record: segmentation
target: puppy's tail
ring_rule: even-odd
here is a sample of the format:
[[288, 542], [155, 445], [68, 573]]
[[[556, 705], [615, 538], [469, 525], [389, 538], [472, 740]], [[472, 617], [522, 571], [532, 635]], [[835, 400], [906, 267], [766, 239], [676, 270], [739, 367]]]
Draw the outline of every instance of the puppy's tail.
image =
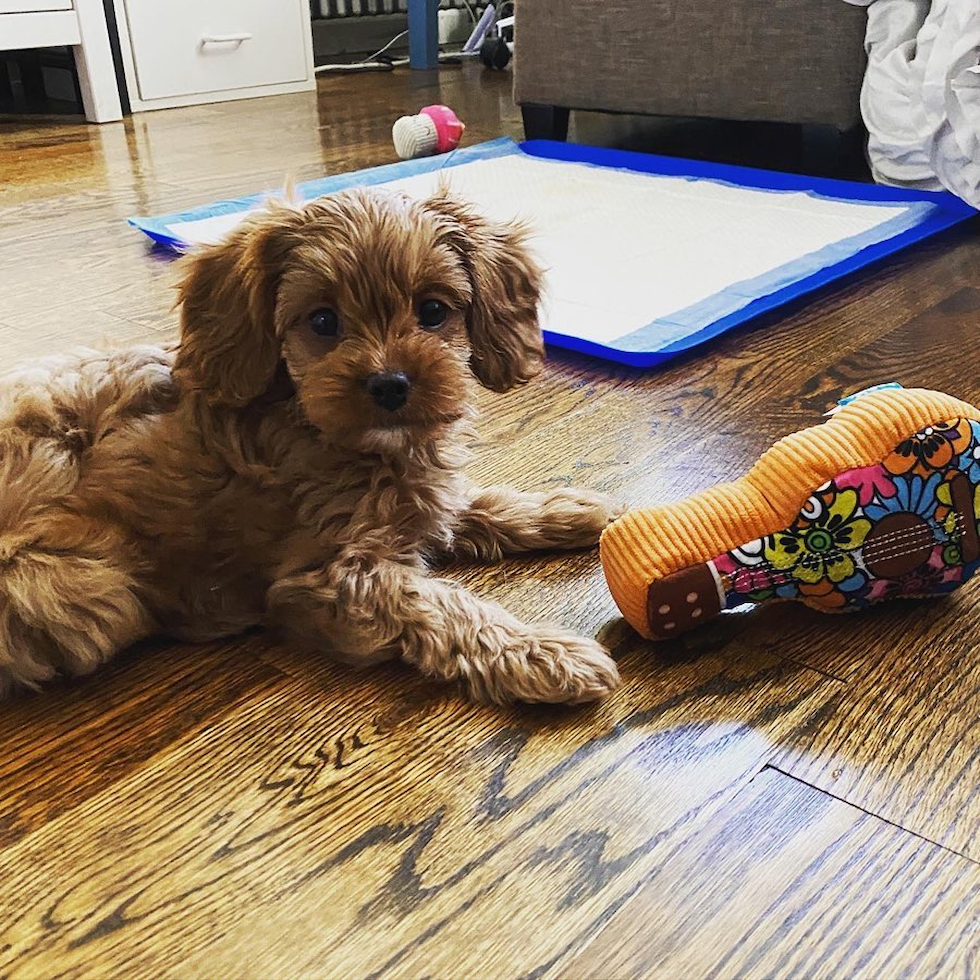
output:
[[35, 544], [0, 562], [0, 695], [15, 686], [37, 687], [58, 672], [74, 675], [89, 673], [119, 650], [152, 631], [151, 617], [138, 597], [132, 577], [125, 570], [107, 560], [69, 553], [57, 553]]
[[78, 482], [77, 456], [51, 440], [13, 438], [8, 429], [6, 443], [0, 445], [0, 696], [16, 686], [36, 687], [56, 673], [87, 674], [119, 649], [152, 631], [150, 617], [138, 594], [135, 577], [126, 567], [127, 557], [111, 529], [70, 512], [63, 503]]

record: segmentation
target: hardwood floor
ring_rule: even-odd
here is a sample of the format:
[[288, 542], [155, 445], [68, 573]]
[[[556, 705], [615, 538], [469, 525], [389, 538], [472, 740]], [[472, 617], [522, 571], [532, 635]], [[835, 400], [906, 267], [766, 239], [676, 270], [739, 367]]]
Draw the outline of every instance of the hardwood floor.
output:
[[[360, 672], [297, 653], [262, 635], [197, 647], [149, 642], [91, 678], [0, 704], [0, 976], [345, 976], [980, 977], [980, 610], [976, 585], [943, 602], [896, 605], [860, 617], [830, 618], [790, 605], [723, 619], [696, 634], [651, 648], [619, 621], [593, 553], [452, 570], [451, 574], [527, 618], [551, 619], [606, 640], [620, 663], [625, 685], [602, 704], [576, 709], [479, 707], [397, 665]], [[449, 70], [323, 79], [318, 93], [146, 114], [101, 129], [65, 119], [0, 117], [0, 346], [5, 364], [72, 345], [171, 340], [173, 266], [124, 221], [279, 185], [285, 173], [300, 180], [389, 161], [391, 120], [430, 101], [453, 105], [473, 142], [521, 131], [505, 74]], [[643, 373], [554, 351], [541, 381], [508, 395], [483, 397], [485, 443], [473, 475], [532, 489], [574, 482], [617, 493], [633, 505], [672, 500], [741, 473], [778, 436], [818, 420], [840, 394], [891, 378], [980, 401], [980, 224], [974, 221], [656, 372]], [[572, 139], [699, 152], [711, 131], [587, 117], [573, 121]], [[768, 149], [757, 142], [742, 158], [764, 165]]]

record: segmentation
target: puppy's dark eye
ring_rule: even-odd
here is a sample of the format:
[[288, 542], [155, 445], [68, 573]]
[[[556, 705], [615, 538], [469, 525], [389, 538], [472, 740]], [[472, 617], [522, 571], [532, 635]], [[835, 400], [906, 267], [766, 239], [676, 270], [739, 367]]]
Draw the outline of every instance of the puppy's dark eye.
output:
[[427, 299], [420, 304], [418, 312], [419, 323], [424, 329], [435, 330], [444, 323], [449, 313], [449, 307], [444, 303], [436, 299]]
[[327, 308], [322, 308], [311, 313], [308, 319], [311, 329], [318, 335], [326, 337], [334, 337], [338, 335], [340, 327], [338, 315], [333, 309]]

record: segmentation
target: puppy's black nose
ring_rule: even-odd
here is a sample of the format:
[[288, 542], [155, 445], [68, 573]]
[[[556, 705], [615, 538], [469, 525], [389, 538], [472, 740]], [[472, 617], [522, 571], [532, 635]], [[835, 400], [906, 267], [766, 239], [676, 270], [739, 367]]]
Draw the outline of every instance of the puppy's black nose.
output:
[[390, 411], [394, 411], [402, 407], [406, 402], [410, 388], [410, 382], [405, 372], [381, 372], [370, 376], [367, 381], [367, 391], [376, 404]]

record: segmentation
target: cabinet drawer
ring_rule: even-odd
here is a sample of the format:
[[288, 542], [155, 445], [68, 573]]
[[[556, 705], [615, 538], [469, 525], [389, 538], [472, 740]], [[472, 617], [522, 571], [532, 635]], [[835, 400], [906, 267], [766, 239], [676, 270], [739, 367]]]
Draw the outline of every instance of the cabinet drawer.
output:
[[72, 9], [72, 0], [0, 0], [0, 14], [31, 12], [42, 12]]
[[308, 0], [126, 0], [126, 12], [140, 96], [144, 100], [158, 99], [304, 80], [307, 75], [306, 53], [308, 24], [302, 5]]

